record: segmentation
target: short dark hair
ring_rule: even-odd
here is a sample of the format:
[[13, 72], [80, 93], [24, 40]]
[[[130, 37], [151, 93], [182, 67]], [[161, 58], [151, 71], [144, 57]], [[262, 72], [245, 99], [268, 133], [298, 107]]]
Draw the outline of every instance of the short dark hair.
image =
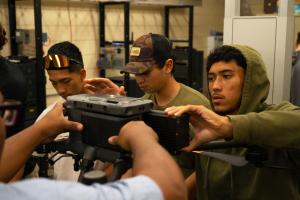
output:
[[0, 50], [2, 50], [3, 46], [7, 43], [6, 32], [4, 28], [0, 22]]
[[165, 63], [168, 59], [172, 59], [173, 61], [173, 68], [171, 72], [172, 73], [174, 73], [175, 69], [175, 55], [174, 57], [172, 46], [173, 48], [173, 43], [166, 37], [162, 35], [158, 34], [153, 34], [152, 32], [151, 35], [153, 42], [153, 57], [157, 64], [159, 68], [163, 68], [165, 64]]
[[233, 60], [241, 67], [245, 70], [246, 70], [247, 66], [246, 58], [244, 56], [241, 52], [241, 51], [236, 48], [232, 46], [226, 45], [224, 45], [220, 47], [215, 49], [216, 50], [212, 51], [208, 57], [206, 68], [208, 73], [210, 69], [213, 64], [220, 61], [229, 62]]
[[74, 44], [70, 42], [66, 41], [65, 41], [53, 45], [53, 46], [49, 48], [48, 53], [49, 54], [56, 54], [63, 55], [67, 56], [67, 57], [77, 61], [77, 62], [81, 64], [78, 64], [74, 62], [74, 65], [72, 65], [68, 68], [69, 72], [79, 71], [83, 68], [84, 68], [83, 60], [81, 52], [78, 47]]

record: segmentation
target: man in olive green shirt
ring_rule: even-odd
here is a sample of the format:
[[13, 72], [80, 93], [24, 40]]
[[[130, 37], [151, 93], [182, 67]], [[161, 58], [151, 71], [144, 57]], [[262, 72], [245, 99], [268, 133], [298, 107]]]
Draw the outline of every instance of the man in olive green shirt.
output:
[[[173, 75], [174, 70], [174, 61], [172, 53], [172, 43], [165, 36], [158, 34], [150, 33], [142, 36], [135, 40], [131, 49], [129, 62], [123, 69], [124, 72], [134, 74], [139, 88], [146, 93], [143, 98], [150, 99], [154, 102], [154, 109], [163, 110], [170, 106], [189, 105], [187, 104], [201, 105], [210, 108], [210, 105], [208, 99], [198, 91], [176, 81]], [[186, 154], [183, 154], [176, 157], [177, 161], [182, 168], [185, 176], [190, 175], [189, 168], [194, 168], [194, 163], [189, 161], [194, 160]]]

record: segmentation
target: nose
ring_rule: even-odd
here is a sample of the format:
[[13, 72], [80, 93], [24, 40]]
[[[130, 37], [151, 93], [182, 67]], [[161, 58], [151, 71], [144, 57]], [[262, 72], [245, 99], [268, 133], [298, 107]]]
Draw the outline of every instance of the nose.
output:
[[145, 81], [145, 77], [142, 75], [140, 75], [136, 74], [135, 77], [137, 83], [139, 84], [143, 84]]
[[58, 84], [56, 87], [57, 92], [60, 96], [64, 96], [66, 93], [66, 89], [62, 84]]
[[212, 82], [210, 83], [212, 91], [213, 90], [214, 91], [218, 91], [222, 90], [222, 78], [220, 77], [216, 77], [216, 79]]

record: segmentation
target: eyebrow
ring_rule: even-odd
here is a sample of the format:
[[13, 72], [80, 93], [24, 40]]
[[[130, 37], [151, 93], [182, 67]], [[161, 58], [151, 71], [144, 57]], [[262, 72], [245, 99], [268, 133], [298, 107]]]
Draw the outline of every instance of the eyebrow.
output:
[[135, 75], [145, 75], [150, 73], [153, 69], [152, 67], [148, 69], [145, 71], [145, 72], [137, 74]]
[[[234, 71], [230, 69], [225, 69], [221, 71], [216, 72], [219, 73], [232, 72]], [[207, 74], [216, 74], [211, 72], [210, 72]]]
[[48, 79], [52, 82], [62, 82], [68, 80], [70, 80], [70, 78], [64, 78], [57, 80], [58, 81], [54, 80]]

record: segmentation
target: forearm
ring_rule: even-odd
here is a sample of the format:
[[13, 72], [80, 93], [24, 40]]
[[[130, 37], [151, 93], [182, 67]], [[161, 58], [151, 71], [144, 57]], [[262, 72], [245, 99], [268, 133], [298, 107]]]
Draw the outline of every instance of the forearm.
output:
[[[145, 175], [153, 179], [160, 187], [163, 192], [164, 196], [166, 200], [171, 199], [178, 199], [182, 200], [186, 199], [186, 188], [183, 181], [183, 177], [181, 173], [179, 168], [173, 159], [161, 146], [156, 143], [147, 143], [146, 145], [142, 142], [135, 142], [133, 147], [132, 147], [134, 159], [133, 174], [136, 175], [141, 175], [139, 174]], [[135, 151], [136, 148], [139, 151]]]
[[233, 126], [233, 138], [235, 141], [247, 144], [250, 144], [275, 147], [300, 148], [300, 111], [267, 111], [259, 113], [251, 113], [247, 115], [243, 115], [229, 116], [231, 122]]
[[190, 176], [185, 179], [185, 183], [188, 190], [188, 192], [189, 200], [196, 199], [196, 172], [193, 172]]
[[40, 126], [36, 124], [32, 126], [9, 138], [5, 142], [5, 143], [1, 160], [0, 171], [0, 177], [1, 181], [6, 182], [10, 181], [25, 163], [36, 147], [42, 142], [44, 138], [42, 130]]
[[15, 182], [21, 180], [23, 178], [25, 166], [21, 167], [20, 169], [15, 175], [9, 182]]

